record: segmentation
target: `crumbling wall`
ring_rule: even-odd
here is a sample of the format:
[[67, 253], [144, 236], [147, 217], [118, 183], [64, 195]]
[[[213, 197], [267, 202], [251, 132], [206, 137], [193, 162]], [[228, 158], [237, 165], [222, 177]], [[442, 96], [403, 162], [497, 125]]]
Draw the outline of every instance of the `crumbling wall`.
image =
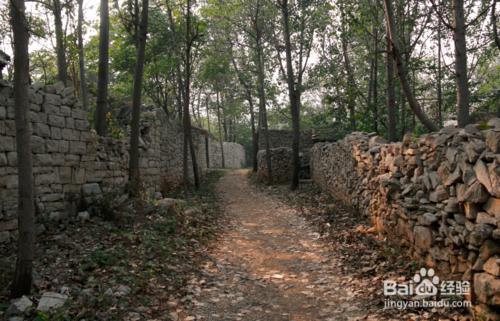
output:
[[434, 267], [443, 274], [470, 281], [473, 287], [473, 298], [480, 313], [492, 315], [495, 320], [499, 318], [500, 296], [500, 138], [500, 119], [492, 119], [485, 130], [482, 126], [469, 125], [465, 129], [445, 128], [438, 132], [415, 138], [407, 134], [402, 142], [388, 144], [380, 137], [364, 133], [354, 133], [335, 143], [318, 143], [311, 149], [311, 169], [314, 182], [336, 197], [356, 207], [370, 218], [378, 231], [394, 241], [400, 241], [410, 247], [413, 254], [429, 267]]

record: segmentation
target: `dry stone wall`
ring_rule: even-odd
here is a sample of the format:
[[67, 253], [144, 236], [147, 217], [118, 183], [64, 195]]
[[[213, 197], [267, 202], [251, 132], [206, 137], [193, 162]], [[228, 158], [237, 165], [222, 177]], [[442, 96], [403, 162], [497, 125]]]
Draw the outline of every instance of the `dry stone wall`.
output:
[[[243, 146], [237, 143], [231, 142], [223, 142], [224, 156], [224, 164], [226, 168], [241, 168], [245, 166], [246, 159], [245, 156], [245, 151]], [[220, 153], [214, 155], [220, 155]]]
[[[291, 148], [292, 145], [293, 135], [292, 131], [288, 130], [281, 130], [271, 129], [268, 130], [269, 142], [270, 148], [274, 148], [285, 147]], [[299, 145], [301, 151], [308, 151], [313, 146], [312, 137], [312, 131], [302, 131], [300, 135], [300, 140]], [[259, 140], [259, 150], [265, 150], [265, 140], [264, 133], [261, 133]]]
[[412, 249], [412, 253], [429, 267], [434, 267], [443, 275], [471, 281], [476, 312], [497, 320], [500, 316], [500, 119], [491, 119], [487, 126], [468, 125], [465, 129], [445, 128], [438, 132], [415, 138], [407, 135], [402, 142], [388, 144], [380, 137], [364, 133], [354, 133], [335, 143], [316, 143], [311, 152], [312, 179], [323, 189], [338, 198], [356, 207], [370, 218], [378, 231], [387, 235], [389, 239], [403, 242]]
[[[75, 214], [81, 204], [92, 202], [105, 192], [122, 189], [128, 180], [129, 138], [118, 139], [97, 136], [89, 127], [87, 111], [83, 110], [75, 98], [73, 89], [57, 84], [48, 86], [33, 85], [29, 92], [34, 174], [35, 199], [38, 222], [58, 221]], [[183, 135], [181, 125], [167, 119], [161, 109], [144, 111], [141, 116], [140, 157], [140, 165], [141, 177], [147, 191], [152, 194], [160, 192], [162, 185], [166, 183], [172, 186], [181, 182], [182, 176]], [[0, 80], [0, 243], [5, 243], [14, 239], [17, 232], [17, 157], [15, 139], [14, 102], [11, 84]], [[193, 137], [200, 172], [202, 176], [207, 172], [206, 153], [206, 136], [205, 131], [193, 128]], [[217, 141], [209, 140], [209, 151], [218, 152], [212, 145], [219, 145]], [[233, 155], [235, 168], [239, 157], [244, 163], [244, 156], [237, 151], [238, 155]]]
[[257, 155], [257, 179], [259, 182], [268, 183], [281, 184], [286, 183], [290, 181], [292, 176], [292, 170], [293, 166], [292, 161], [292, 149], [287, 147], [279, 147], [270, 149], [271, 170], [272, 180], [269, 176], [268, 168], [267, 163], [266, 150], [260, 150]]

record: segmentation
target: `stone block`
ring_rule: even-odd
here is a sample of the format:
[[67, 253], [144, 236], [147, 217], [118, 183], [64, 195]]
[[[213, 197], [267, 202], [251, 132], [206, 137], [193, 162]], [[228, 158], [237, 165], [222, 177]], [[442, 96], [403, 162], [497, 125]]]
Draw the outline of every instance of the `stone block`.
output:
[[479, 251], [479, 258], [486, 260], [492, 256], [498, 254], [500, 254], [500, 243], [494, 241], [490, 239], [487, 239], [482, 245]]
[[46, 140], [46, 146], [47, 152], [51, 153], [55, 152], [59, 152], [60, 148], [59, 140], [55, 140], [50, 139]]
[[65, 126], [65, 119], [63, 116], [55, 115], [48, 115], [48, 124], [51, 126], [62, 128], [66, 127]]
[[467, 188], [465, 185], [461, 185], [462, 187], [457, 190], [457, 197], [459, 202], [484, 203], [488, 199], [489, 195], [483, 186], [477, 179], [474, 183]]
[[70, 117], [67, 117], [65, 118], [66, 122], [66, 128], [73, 129], [75, 128], [75, 122], [74, 118]]
[[499, 255], [495, 255], [491, 257], [490, 257], [483, 266], [484, 271], [494, 276], [499, 277], [500, 275], [500, 257]]
[[430, 228], [422, 226], [415, 226], [414, 230], [415, 238], [415, 246], [417, 250], [423, 253], [425, 252], [431, 247], [432, 243], [432, 233]]
[[89, 124], [87, 120], [83, 120], [77, 119], [75, 121], [75, 128], [79, 130], [88, 130], [89, 128]]
[[487, 202], [483, 205], [483, 208], [486, 212], [495, 217], [498, 219], [500, 219], [500, 199], [498, 198], [490, 197]]
[[34, 166], [52, 166], [53, 164], [53, 159], [51, 154], [43, 153], [45, 154], [34, 154], [33, 157], [33, 162]]
[[491, 152], [496, 153], [500, 153], [500, 131], [492, 130], [487, 130], [486, 132], [485, 130], [485, 135], [486, 139], [485, 142]]
[[437, 186], [436, 190], [430, 193], [429, 198], [430, 201], [433, 202], [437, 203], [442, 201], [448, 198], [449, 196], [449, 195], [445, 188], [441, 185]]
[[6, 153], [2, 152], [0, 152], [0, 166], [6, 166], [8, 165], [8, 161], [7, 158]]
[[18, 227], [18, 220], [16, 219], [10, 219], [12, 220], [0, 221], [0, 231], [4, 232], [5, 231], [9, 231], [16, 230]]
[[45, 104], [60, 105], [62, 101], [60, 96], [56, 94], [48, 93], [46, 93], [44, 97], [44, 102]]
[[40, 185], [49, 185], [55, 183], [56, 183], [59, 181], [58, 176], [55, 172], [53, 173], [49, 173], [45, 174], [35, 175], [35, 184]]
[[9, 151], [14, 151], [15, 149], [15, 142], [14, 137], [6, 136], [0, 136], [0, 151], [8, 152]]
[[69, 117], [71, 116], [71, 108], [67, 106], [61, 106], [60, 109], [60, 114], [64, 116]]
[[500, 295], [500, 279], [490, 274], [486, 273], [478, 273], [474, 275], [473, 286], [476, 298], [480, 302], [488, 304], [494, 301], [498, 302], [498, 298]]
[[51, 138], [54, 139], [58, 140], [62, 138], [61, 132], [61, 128], [55, 127], [51, 127]]
[[59, 140], [59, 152], [62, 153], [68, 153], [69, 151], [69, 141], [65, 140], [61, 140], [60, 142]]
[[49, 138], [51, 135], [50, 128], [47, 124], [43, 123], [36, 122], [32, 124], [32, 126], [33, 134], [45, 138]]
[[477, 224], [488, 224], [494, 226], [496, 226], [497, 222], [497, 219], [494, 217], [485, 212], [479, 212], [476, 220]]
[[87, 112], [81, 109], [73, 109], [72, 112], [72, 116], [76, 121], [76, 119], [85, 120], [87, 119]]
[[70, 153], [75, 154], [82, 155], [86, 153], [86, 144], [85, 142], [75, 141], [70, 144]]
[[82, 187], [82, 191], [84, 196], [91, 196], [98, 195], [102, 193], [102, 191], [99, 184], [97, 183], [91, 183], [89, 184], [84, 184]]
[[9, 167], [10, 166], [17, 166], [17, 152], [8, 152], [6, 154]]
[[71, 129], [66, 128], [62, 128], [62, 134], [61, 132], [63, 139], [71, 141], [76, 141], [80, 140], [80, 135], [79, 131]]
[[33, 135], [31, 138], [32, 152], [37, 154], [40, 153], [45, 153], [46, 151], [46, 149], [45, 140], [39, 136]]

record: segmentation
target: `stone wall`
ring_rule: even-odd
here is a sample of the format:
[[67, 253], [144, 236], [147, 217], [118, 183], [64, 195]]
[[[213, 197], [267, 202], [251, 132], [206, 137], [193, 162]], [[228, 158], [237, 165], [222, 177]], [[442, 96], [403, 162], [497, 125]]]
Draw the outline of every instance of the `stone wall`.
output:
[[260, 150], [257, 155], [257, 181], [265, 183], [272, 183], [277, 184], [286, 183], [290, 181], [292, 176], [292, 170], [293, 166], [292, 161], [292, 149], [287, 147], [279, 147], [270, 149], [271, 159], [271, 168], [272, 180], [269, 178], [268, 169], [266, 158], [266, 150]]
[[[273, 130], [268, 130], [270, 148], [286, 147], [291, 148], [293, 136], [292, 131], [288, 130]], [[299, 146], [301, 151], [307, 151], [313, 146], [312, 137], [312, 131], [303, 131], [301, 133]], [[259, 150], [265, 150], [265, 142], [264, 135], [262, 132], [259, 138]]]
[[417, 138], [406, 136], [402, 142], [387, 144], [380, 137], [362, 133], [354, 133], [335, 143], [318, 143], [311, 149], [311, 167], [313, 180], [323, 189], [338, 198], [358, 208], [363, 213], [370, 217], [377, 230], [392, 240], [402, 242], [411, 248], [411, 253], [429, 267], [434, 267], [443, 275], [471, 281], [476, 310], [493, 316], [495, 320], [499, 318], [500, 296], [500, 154], [500, 119], [493, 119], [488, 124], [488, 129], [480, 130], [481, 126], [468, 125], [465, 129], [445, 128], [440, 131]]
[[[128, 180], [129, 138], [117, 139], [97, 136], [89, 127], [88, 112], [82, 109], [76, 100], [73, 88], [65, 88], [60, 84], [48, 86], [32, 86], [29, 93], [30, 103], [30, 116], [32, 128], [32, 139], [35, 198], [38, 221], [53, 220], [60, 220], [70, 215], [75, 215], [78, 207], [84, 201], [91, 201], [105, 192], [113, 190], [122, 190]], [[141, 177], [147, 191], [152, 194], [160, 191], [164, 183], [174, 186], [182, 181], [183, 134], [181, 124], [168, 120], [160, 109], [143, 111], [141, 118], [140, 157], [140, 167]], [[12, 240], [17, 232], [17, 157], [15, 139], [14, 104], [11, 84], [0, 80], [0, 244]], [[205, 131], [193, 127], [193, 138], [200, 172], [202, 176], [207, 172]], [[243, 157], [235, 147], [234, 164], [236, 168], [238, 157]], [[209, 143], [209, 151], [218, 152], [211, 146], [220, 144], [214, 140]]]
[[[245, 154], [245, 150], [243, 146], [237, 143], [231, 142], [224, 142], [223, 144], [224, 154], [225, 168], [241, 168], [245, 166], [246, 160]], [[215, 155], [219, 155], [219, 153]]]

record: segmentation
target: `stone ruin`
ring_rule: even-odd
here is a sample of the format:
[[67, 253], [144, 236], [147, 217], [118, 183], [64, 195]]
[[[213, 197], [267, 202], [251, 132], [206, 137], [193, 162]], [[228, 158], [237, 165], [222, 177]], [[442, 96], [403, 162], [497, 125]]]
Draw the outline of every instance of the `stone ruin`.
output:
[[[65, 88], [62, 83], [47, 86], [33, 85], [29, 92], [32, 138], [34, 185], [37, 222], [42, 227], [42, 223], [54, 221], [58, 222], [75, 215], [82, 203], [90, 204], [103, 194], [111, 191], [122, 190], [128, 180], [129, 138], [117, 139], [106, 137], [100, 137], [89, 127], [88, 112], [82, 109], [76, 98], [73, 88]], [[142, 112], [141, 119], [140, 156], [140, 172], [146, 191], [153, 196], [161, 192], [163, 185], [176, 186], [182, 182], [183, 133], [181, 124], [168, 119], [160, 108]], [[17, 231], [17, 156], [15, 142], [14, 104], [12, 85], [0, 80], [0, 243], [7, 243], [15, 239]], [[193, 137], [200, 175], [205, 176], [209, 168], [220, 168], [222, 155], [219, 142], [203, 130], [193, 128]], [[243, 147], [238, 144], [224, 142], [224, 148], [226, 167], [239, 168], [245, 163], [245, 155]], [[193, 169], [190, 165], [190, 176]]]
[[[292, 161], [292, 145], [293, 135], [291, 131], [287, 130], [268, 130], [271, 159], [271, 165], [272, 181], [269, 177], [267, 168], [265, 142], [264, 137], [259, 136], [259, 151], [257, 155], [257, 181], [266, 183], [281, 184], [289, 182], [291, 178], [293, 166]], [[302, 180], [310, 177], [309, 170], [309, 166], [310, 150], [313, 145], [312, 136], [312, 132], [308, 131], [302, 131], [300, 137], [299, 147], [300, 151], [299, 154], [301, 166], [299, 176]]]
[[485, 125], [470, 125], [463, 129], [449, 127], [417, 138], [407, 135], [402, 142], [388, 144], [381, 137], [371, 134], [356, 132], [335, 143], [316, 143], [311, 151], [311, 164], [312, 178], [321, 188], [337, 198], [357, 208], [371, 219], [378, 232], [386, 235], [389, 240], [402, 243], [409, 247], [413, 256], [429, 267], [434, 267], [444, 278], [470, 280], [472, 297], [477, 315], [486, 316], [485, 320], [499, 320], [500, 313], [500, 119], [492, 119]]

